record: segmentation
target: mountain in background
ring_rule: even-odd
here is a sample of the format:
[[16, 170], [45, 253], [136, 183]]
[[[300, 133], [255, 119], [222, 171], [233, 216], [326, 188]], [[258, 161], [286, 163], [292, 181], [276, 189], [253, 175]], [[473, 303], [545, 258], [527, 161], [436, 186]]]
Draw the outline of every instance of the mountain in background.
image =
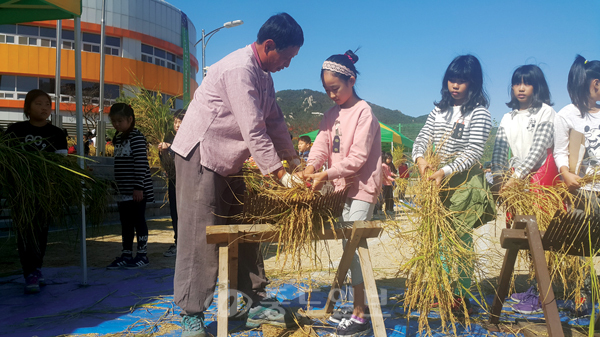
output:
[[[323, 113], [333, 106], [334, 104], [325, 93], [320, 92], [307, 89], [301, 90], [284, 90], [277, 92], [277, 102], [282, 110], [285, 118], [290, 130], [295, 137], [302, 134], [312, 131], [318, 128]], [[397, 130], [399, 122], [402, 124], [402, 133], [413, 140], [416, 135], [408, 134], [413, 129], [417, 129], [416, 132], [424, 125], [427, 115], [416, 117], [405, 115], [401, 111], [388, 109], [372, 103], [368, 102], [371, 107], [374, 114], [379, 121], [392, 127]]]

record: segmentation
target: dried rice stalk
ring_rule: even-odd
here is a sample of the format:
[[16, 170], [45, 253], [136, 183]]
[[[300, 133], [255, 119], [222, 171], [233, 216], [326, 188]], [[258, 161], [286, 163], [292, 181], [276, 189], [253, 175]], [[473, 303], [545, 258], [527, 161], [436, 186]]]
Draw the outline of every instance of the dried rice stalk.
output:
[[[410, 312], [415, 310], [419, 311], [419, 332], [426, 331], [428, 335], [432, 335], [428, 317], [434, 303], [438, 303], [443, 332], [457, 334], [456, 326], [457, 320], [451, 309], [454, 303], [454, 288], [458, 286], [459, 274], [460, 267], [472, 266], [474, 259], [474, 251], [461, 240], [451, 220], [454, 214], [445, 207], [440, 197], [440, 193], [451, 189], [447, 184], [448, 179], [444, 179], [441, 186], [437, 187], [435, 181], [426, 180], [432, 172], [425, 176], [421, 177], [415, 187], [415, 203], [414, 214], [408, 214], [409, 220], [416, 228], [412, 234], [419, 237], [412, 241], [413, 258], [402, 266], [400, 273], [407, 274], [405, 298], [405, 311]], [[435, 168], [440, 166], [440, 158], [431, 145], [423, 158]], [[466, 326], [470, 324], [466, 306], [463, 302], [462, 309], [464, 313]], [[467, 294], [471, 295], [469, 289], [461, 289]], [[397, 236], [398, 230], [389, 234]]]
[[310, 188], [301, 183], [291, 188], [285, 188], [269, 177], [265, 177], [255, 171], [247, 170], [244, 175], [247, 191], [244, 202], [244, 223], [269, 223], [278, 228], [278, 238], [277, 259], [283, 256], [283, 265], [290, 261], [293, 269], [299, 273], [302, 267], [302, 258], [309, 257], [316, 267], [319, 260], [315, 239], [318, 233], [324, 231], [326, 224], [332, 225], [342, 213], [347, 190], [339, 191], [324, 196], [317, 192], [313, 192]]
[[[513, 184], [501, 192], [502, 205], [512, 216], [519, 215], [535, 215], [540, 230], [546, 230], [556, 211], [565, 209], [567, 204], [572, 205], [577, 202], [576, 197], [569, 192], [565, 184], [561, 183], [554, 186], [542, 186], [530, 182], [530, 176], [523, 179], [515, 179]], [[567, 298], [576, 299], [581, 298], [581, 292], [585, 279], [589, 274], [589, 270], [585, 267], [586, 261], [580, 257], [567, 255], [563, 253], [547, 251], [546, 255], [551, 279], [560, 281], [563, 286], [563, 290]], [[533, 265], [528, 251], [522, 251], [519, 257], [529, 263], [530, 279], [535, 277]]]

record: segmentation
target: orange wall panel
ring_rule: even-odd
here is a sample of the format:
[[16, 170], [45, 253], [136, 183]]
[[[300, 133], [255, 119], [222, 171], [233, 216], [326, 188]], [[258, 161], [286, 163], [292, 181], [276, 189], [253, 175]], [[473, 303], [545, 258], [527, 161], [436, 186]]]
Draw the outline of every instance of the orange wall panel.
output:
[[[167, 68], [136, 60], [112, 56], [105, 57], [105, 83], [121, 85], [136, 85], [136, 78], [149, 90], [160, 91], [170, 95], [181, 95], [183, 91], [183, 74]], [[42, 47], [7, 44], [0, 44], [0, 73], [14, 75], [45, 77], [54, 77], [56, 58], [55, 49]], [[82, 52], [82, 73], [83, 81], [98, 82], [99, 76], [100, 54], [86, 52]], [[61, 50], [61, 77], [68, 79], [75, 79], [75, 55], [73, 50]], [[192, 80], [191, 91], [195, 90], [197, 83]]]

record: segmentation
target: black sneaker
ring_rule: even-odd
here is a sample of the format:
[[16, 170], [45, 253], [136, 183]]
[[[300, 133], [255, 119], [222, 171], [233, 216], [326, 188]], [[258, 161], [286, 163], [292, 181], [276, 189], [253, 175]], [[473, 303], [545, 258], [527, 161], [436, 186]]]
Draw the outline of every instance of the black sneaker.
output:
[[40, 291], [40, 286], [38, 277], [37, 273], [34, 272], [27, 276], [25, 282], [25, 286], [24, 290], [25, 294], [30, 294], [39, 293]]
[[263, 299], [248, 310], [248, 318], [246, 322], [246, 328], [256, 328], [263, 324], [267, 324], [285, 328], [289, 328], [295, 325], [295, 316], [288, 308], [283, 306], [280, 302], [275, 299]]
[[115, 259], [111, 264], [106, 267], [109, 270], [123, 269], [133, 258], [130, 256], [125, 256], [121, 256], [116, 258]]
[[352, 317], [351, 319], [343, 319], [336, 329], [336, 336], [343, 337], [357, 337], [361, 336], [372, 335], [372, 328], [370, 322], [366, 321], [362, 323]]
[[146, 255], [140, 256], [141, 255], [136, 255], [136, 257], [128, 262], [125, 267], [125, 269], [137, 269], [145, 267], [149, 265], [149, 261]]
[[353, 313], [353, 308], [341, 308], [341, 309], [334, 311], [332, 315], [326, 320], [331, 323], [333, 324], [331, 325], [339, 325], [342, 321], [344, 319], [350, 319]]

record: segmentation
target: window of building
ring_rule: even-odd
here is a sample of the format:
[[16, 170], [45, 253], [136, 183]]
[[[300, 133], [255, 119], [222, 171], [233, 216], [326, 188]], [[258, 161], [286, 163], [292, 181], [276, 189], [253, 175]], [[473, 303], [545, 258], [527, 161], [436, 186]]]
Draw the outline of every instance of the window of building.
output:
[[175, 71], [182, 72], [182, 68], [181, 66], [183, 63], [182, 59], [178, 57], [174, 54], [159, 48], [144, 44], [142, 44], [142, 51], [141, 60], [144, 62], [151, 63], [159, 66], [166, 67]]
[[[0, 99], [15, 99], [24, 100], [28, 91], [35, 89], [40, 89], [46, 92], [53, 98], [56, 92], [55, 87], [55, 78], [43, 78], [23, 76], [0, 75]], [[87, 103], [99, 104], [99, 83], [89, 82], [82, 82], [82, 91], [86, 105]], [[75, 102], [75, 80], [61, 79], [61, 102]], [[120, 95], [121, 91], [119, 85], [109, 84], [105, 84], [104, 88], [105, 106], [109, 106], [115, 103], [115, 101]]]
[[[56, 48], [56, 29], [42, 27], [22, 25], [0, 25], [0, 43], [28, 45], [52, 48]], [[82, 33], [82, 50], [87, 52], [100, 53], [100, 35], [91, 33]], [[106, 47], [105, 51], [107, 55], [119, 56], [121, 48], [121, 39], [117, 37], [106, 36]], [[74, 35], [74, 31], [62, 29], [62, 49], [66, 49], [73, 50], [75, 46]]]

